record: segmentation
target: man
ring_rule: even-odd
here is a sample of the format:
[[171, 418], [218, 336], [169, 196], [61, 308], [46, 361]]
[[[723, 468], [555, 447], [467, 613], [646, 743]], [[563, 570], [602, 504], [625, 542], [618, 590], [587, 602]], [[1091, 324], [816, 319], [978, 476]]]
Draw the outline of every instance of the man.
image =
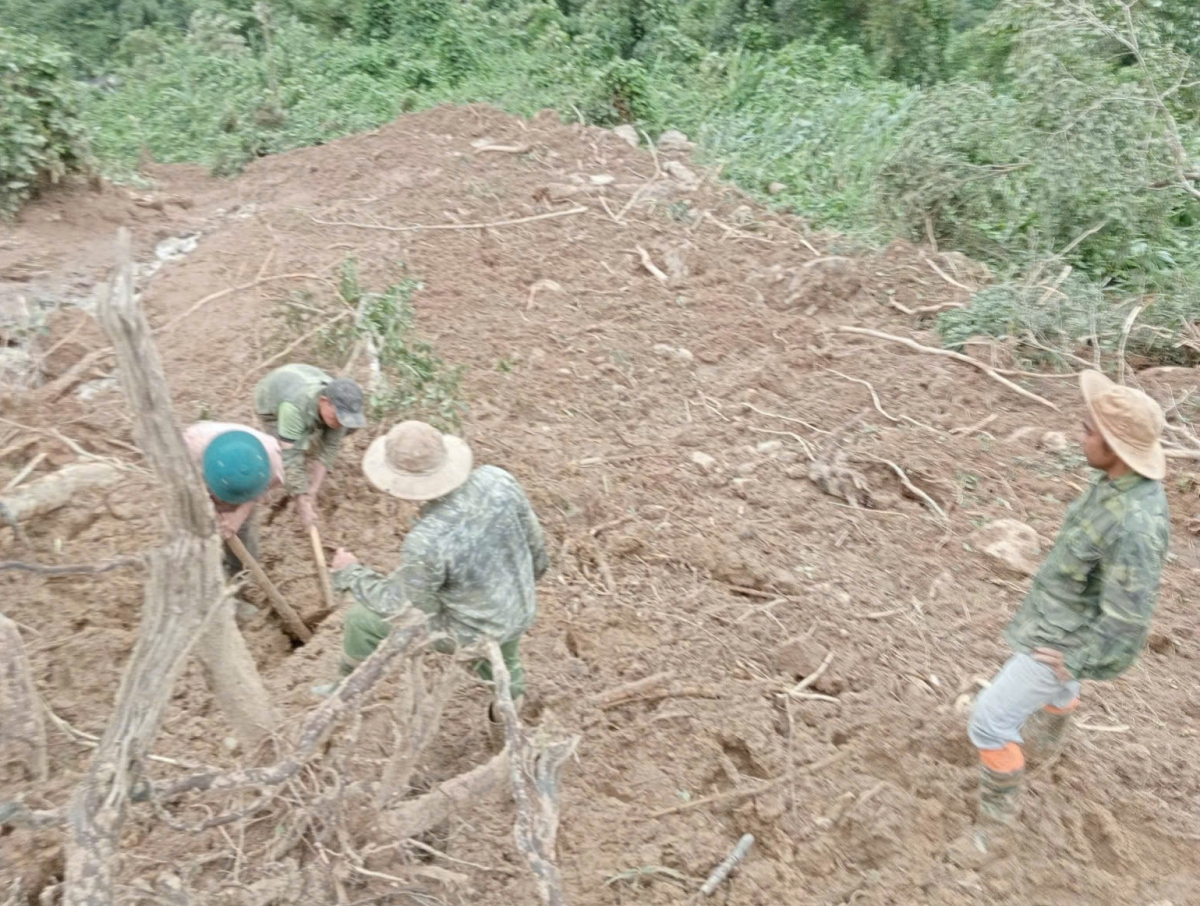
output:
[[267, 433], [282, 441], [286, 491], [295, 500], [301, 521], [307, 527], [316, 524], [316, 498], [347, 432], [365, 426], [362, 391], [354, 381], [346, 378], [335, 379], [316, 367], [303, 364], [289, 364], [272, 371], [259, 381], [254, 390], [255, 409]]
[[[432, 629], [450, 637], [444, 651], [488, 637], [498, 642], [512, 680], [512, 694], [519, 707], [526, 683], [518, 649], [520, 636], [531, 626], [536, 612], [535, 581], [545, 573], [548, 563], [542, 530], [523, 490], [511, 474], [491, 465], [472, 470], [472, 453], [466, 442], [419, 421], [402, 422], [371, 444], [362, 462], [365, 475], [376, 488], [401, 499], [423, 503], [418, 518], [402, 544], [400, 564], [388, 577], [360, 565], [354, 556], [339, 548], [332, 561], [334, 588], [353, 593], [355, 602], [345, 615], [341, 674], [348, 675], [391, 632], [388, 620], [410, 604], [429, 615]], [[483, 679], [491, 680], [490, 663], [483, 659], [472, 666]]]
[[1015, 653], [976, 700], [967, 731], [981, 758], [979, 824], [972, 843], [983, 853], [1002, 827], [1015, 821], [1024, 774], [1023, 731], [1031, 744], [1050, 747], [1060, 742], [1078, 702], [1081, 680], [1112, 680], [1133, 665], [1147, 637], [1168, 544], [1169, 522], [1167, 500], [1161, 483], [1167, 462], [1159, 439], [1166, 420], [1159, 405], [1139, 390], [1116, 385], [1095, 370], [1080, 375], [1086, 413], [1081, 441], [1088, 465], [1102, 473], [1069, 508], [1053, 547], [1032, 582], [1031, 588], [1003, 635]]
[[[219, 533], [227, 541], [236, 534], [252, 556], [258, 557], [258, 536], [255, 512], [256, 501], [271, 488], [283, 486], [284, 468], [280, 444], [275, 438], [253, 429], [236, 424], [202, 421], [189, 426], [183, 433], [185, 444], [201, 472], [217, 513]], [[241, 571], [243, 565], [226, 543], [224, 561], [225, 574], [230, 577]]]

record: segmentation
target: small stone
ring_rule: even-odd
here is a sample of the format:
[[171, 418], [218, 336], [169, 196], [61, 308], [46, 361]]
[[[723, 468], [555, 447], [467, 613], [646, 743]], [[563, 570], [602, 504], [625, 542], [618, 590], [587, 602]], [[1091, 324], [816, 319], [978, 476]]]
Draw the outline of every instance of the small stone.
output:
[[223, 738], [223, 744], [226, 749], [232, 752], [236, 752], [240, 748], [240, 744], [238, 740], [231, 736]]
[[635, 127], [629, 124], [621, 124], [612, 129], [613, 133], [627, 143], [630, 147], [637, 148], [641, 142], [637, 131]]
[[786, 190], [787, 186], [780, 182], [771, 182], [768, 187], [767, 190], [770, 195], [776, 195], [780, 194]]
[[833, 593], [836, 600], [841, 607], [846, 608], [850, 606], [852, 602], [852, 596], [847, 592], [843, 590], [838, 590]]
[[1055, 454], [1064, 452], [1068, 447], [1068, 442], [1066, 437], [1062, 432], [1054, 431], [1047, 431], [1040, 437], [1038, 445], [1044, 451]]
[[695, 144], [688, 139], [687, 135], [677, 130], [667, 130], [660, 135], [657, 144], [658, 150], [667, 153], [677, 152], [684, 153], [694, 150]]
[[1013, 519], [999, 519], [985, 525], [968, 536], [966, 542], [973, 549], [985, 555], [997, 563], [1024, 575], [1033, 575], [1037, 569], [1037, 562], [1040, 555], [1040, 541], [1036, 531], [1028, 525]]
[[256, 606], [247, 602], [238, 599], [236, 600], [235, 609], [237, 619], [241, 621], [248, 621], [259, 615], [260, 609]]
[[614, 176], [606, 174], [598, 174], [589, 176], [591, 184], [595, 186], [607, 186], [612, 184], [616, 181]]
[[759, 467], [760, 463], [756, 462], [748, 462], [737, 465], [736, 470], [740, 475], [748, 475], [755, 471]]
[[653, 345], [653, 350], [654, 354], [664, 357], [673, 357], [676, 350], [673, 346], [663, 343]]
[[711, 473], [717, 469], [717, 460], [712, 456], [706, 453], [700, 451], [696, 451], [691, 454], [690, 460], [694, 464], [703, 472], [707, 474]]
[[768, 455], [779, 452], [783, 447], [782, 441], [774, 440], [760, 442], [756, 446], [756, 452], [762, 455]]
[[677, 161], [668, 161], [663, 167], [664, 172], [677, 182], [682, 189], [689, 191], [699, 186], [700, 180], [694, 171]]

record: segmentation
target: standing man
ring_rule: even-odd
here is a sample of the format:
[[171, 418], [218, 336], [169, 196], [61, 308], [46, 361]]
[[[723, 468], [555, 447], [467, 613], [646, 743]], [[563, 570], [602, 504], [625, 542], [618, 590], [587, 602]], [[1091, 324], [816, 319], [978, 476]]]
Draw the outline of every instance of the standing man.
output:
[[1101, 473], [1068, 509], [1055, 543], [1032, 582], [1031, 588], [1003, 635], [1015, 653], [977, 698], [967, 731], [981, 758], [979, 825], [972, 841], [977, 852], [987, 853], [988, 837], [1015, 820], [1024, 776], [1023, 728], [1030, 744], [1052, 746], [1060, 742], [1078, 702], [1081, 680], [1112, 680], [1133, 665], [1147, 637], [1168, 544], [1169, 524], [1168, 506], [1162, 483], [1167, 462], [1159, 439], [1166, 420], [1158, 404], [1139, 390], [1115, 384], [1095, 370], [1080, 375], [1086, 413], [1080, 442], [1088, 464]]
[[305, 528], [316, 524], [316, 498], [347, 432], [365, 426], [362, 391], [354, 381], [346, 378], [335, 379], [316, 367], [303, 364], [289, 364], [270, 372], [257, 383], [254, 392], [255, 409], [266, 431], [283, 442], [283, 456], [286, 492], [296, 501], [298, 513]]
[[[255, 515], [256, 502], [269, 489], [284, 485], [284, 468], [281, 447], [276, 439], [264, 433], [237, 424], [203, 421], [190, 426], [182, 432], [186, 447], [201, 470], [204, 481], [217, 513], [219, 533], [225, 541], [236, 535], [252, 556], [258, 558], [258, 533]], [[226, 543], [223, 563], [226, 576], [231, 577], [241, 571], [243, 565]]]
[[[353, 593], [355, 602], [345, 615], [341, 675], [348, 675], [392, 630], [388, 620], [410, 604], [429, 615], [432, 629], [451, 638], [445, 652], [485, 637], [498, 642], [512, 680], [513, 700], [520, 706], [526, 681], [518, 650], [520, 636], [532, 625], [536, 612], [535, 581], [545, 573], [548, 563], [542, 529], [523, 490], [511, 474], [493, 465], [472, 469], [472, 451], [461, 438], [443, 434], [424, 422], [406, 421], [371, 443], [362, 463], [365, 475], [377, 489], [404, 500], [422, 503], [419, 516], [403, 542], [399, 566], [387, 577], [360, 564], [353, 555], [339, 548], [332, 561], [334, 588]], [[490, 662], [481, 659], [472, 666], [482, 679], [491, 680]]]

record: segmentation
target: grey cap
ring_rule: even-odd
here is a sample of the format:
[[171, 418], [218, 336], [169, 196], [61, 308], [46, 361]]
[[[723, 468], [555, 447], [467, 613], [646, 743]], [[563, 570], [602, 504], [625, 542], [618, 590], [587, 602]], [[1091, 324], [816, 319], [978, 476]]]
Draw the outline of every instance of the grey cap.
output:
[[347, 378], [336, 378], [326, 385], [322, 394], [334, 406], [340, 426], [349, 429], [359, 429], [365, 427], [366, 421], [363, 411], [363, 394], [357, 383]]

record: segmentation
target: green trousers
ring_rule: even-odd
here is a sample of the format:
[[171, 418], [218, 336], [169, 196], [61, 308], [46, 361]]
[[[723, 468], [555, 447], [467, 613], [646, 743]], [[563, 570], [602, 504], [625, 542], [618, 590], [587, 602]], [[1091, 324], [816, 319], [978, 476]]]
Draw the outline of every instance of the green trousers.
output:
[[[393, 625], [356, 601], [346, 612], [343, 623], [343, 653], [339, 669], [342, 676], [347, 676], [364, 660], [368, 657], [391, 632]], [[511, 695], [515, 699], [524, 693], [525, 681], [524, 669], [519, 655], [519, 640], [515, 639], [500, 646], [502, 656], [511, 678]], [[471, 662], [471, 669], [484, 681], [492, 681], [491, 663], [486, 659], [479, 659]], [[443, 639], [433, 645], [440, 653], [453, 653], [455, 646], [452, 640]]]

